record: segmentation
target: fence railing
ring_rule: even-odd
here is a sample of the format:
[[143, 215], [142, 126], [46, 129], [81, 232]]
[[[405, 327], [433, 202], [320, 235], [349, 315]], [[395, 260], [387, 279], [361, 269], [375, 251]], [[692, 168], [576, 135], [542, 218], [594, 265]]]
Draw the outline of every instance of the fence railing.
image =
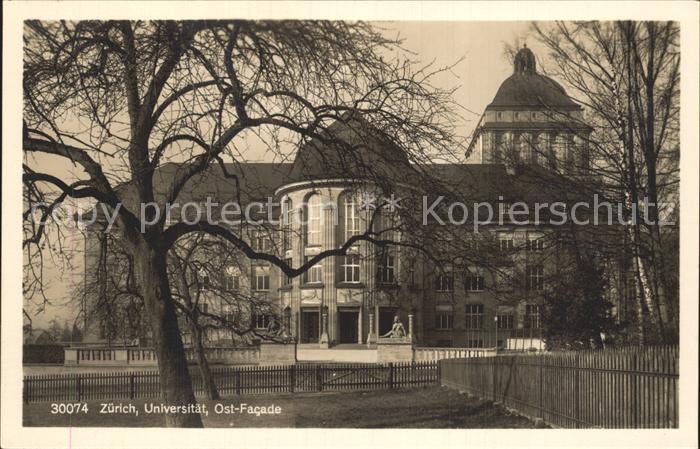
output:
[[[211, 375], [221, 395], [259, 394], [287, 392], [308, 392], [385, 389], [434, 385], [438, 383], [438, 362], [408, 362], [383, 364], [305, 364], [273, 366], [249, 366], [214, 368]], [[23, 395], [25, 403], [53, 401], [78, 401], [89, 400], [155, 398], [160, 397], [160, 382], [157, 370], [113, 373], [88, 373], [68, 375], [38, 375], [25, 377]], [[190, 371], [196, 395], [205, 394], [202, 379], [197, 370]]]
[[538, 417], [555, 426], [570, 428], [678, 428], [678, 347], [650, 347], [591, 351], [512, 355], [464, 359], [447, 359], [439, 361], [441, 384], [502, 403], [532, 417]]

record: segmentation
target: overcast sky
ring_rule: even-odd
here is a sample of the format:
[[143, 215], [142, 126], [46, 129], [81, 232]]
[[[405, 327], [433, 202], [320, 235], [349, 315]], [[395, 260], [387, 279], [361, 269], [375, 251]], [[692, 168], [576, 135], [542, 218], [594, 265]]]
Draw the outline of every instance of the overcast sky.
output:
[[[463, 109], [464, 122], [460, 128], [459, 134], [466, 138], [470, 136], [484, 108], [493, 98], [502, 81], [512, 74], [512, 62], [504, 55], [505, 44], [522, 46], [525, 41], [539, 59], [545, 56], [533, 39], [526, 39], [530, 23], [524, 22], [379, 22], [379, 26], [391, 37], [399, 36], [404, 39], [404, 48], [414, 53], [414, 58], [425, 64], [433, 61], [436, 67], [449, 66], [462, 59], [451, 73], [441, 73], [434, 84], [445, 89], [459, 86], [455, 93], [455, 100]], [[73, 320], [74, 310], [64, 305], [70, 298], [73, 285], [81, 280], [83, 275], [82, 259], [78, 257], [73, 261], [71, 269], [61, 273], [57, 270], [50, 270], [47, 277], [52, 279], [46, 291], [55, 305], [47, 308], [46, 312], [33, 317], [35, 327], [44, 327], [55, 316], [61, 321]], [[60, 170], [67, 174], [76, 171], [65, 161], [51, 160], [52, 168], [60, 169], [54, 164], [62, 164]], [[69, 231], [69, 246], [77, 249], [81, 246], [80, 235]], [[264, 161], [264, 153], [250, 158]]]

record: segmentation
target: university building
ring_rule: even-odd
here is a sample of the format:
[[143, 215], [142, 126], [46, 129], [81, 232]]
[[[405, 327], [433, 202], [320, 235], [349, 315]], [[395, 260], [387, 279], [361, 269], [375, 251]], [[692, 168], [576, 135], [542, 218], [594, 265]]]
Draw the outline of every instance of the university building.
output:
[[[548, 248], [548, 227], [531, 223], [520, 225], [495, 220], [468, 244], [455, 245], [444, 251], [469, 254], [465, 262], [441, 264], [414, 245], [389, 245], [380, 247], [364, 240], [350, 246], [346, 255], [325, 258], [299, 277], [289, 278], [271, 263], [246, 260], [220, 274], [226, 285], [270, 305], [250, 311], [253, 327], [264, 334], [274, 314], [289, 327], [289, 332], [299, 343], [332, 347], [345, 344], [371, 344], [389, 331], [396, 315], [420, 346], [482, 347], [505, 346], [522, 339], [536, 340], [540, 337], [542, 292], [566, 255]], [[296, 268], [323, 251], [339, 247], [371, 225], [382, 228], [381, 238], [400, 242], [413, 237], [406, 227], [391, 225], [390, 204], [373, 204], [368, 200], [392, 201], [380, 184], [391, 180], [395, 197], [404, 199], [415, 193], [409, 160], [391, 142], [379, 136], [364, 136], [354, 162], [345, 161], [345, 150], [326, 146], [315, 140], [300, 148], [292, 163], [242, 163], [230, 167], [244, 187], [243, 203], [272, 197], [281, 205], [274, 221], [242, 231], [254, 249], [273, 252]], [[513, 74], [503, 82], [483, 114], [468, 147], [467, 164], [430, 164], [423, 168], [458, 196], [507, 206], [518, 201], [559, 201], [557, 195], [541, 175], [550, 170], [569, 172], [571, 177], [586, 176], [589, 162], [586, 143], [590, 128], [583, 124], [583, 109], [569, 98], [559, 83], [539, 73], [531, 49], [521, 48], [513, 59]], [[215, 165], [182, 193], [192, 199], [215, 196], [221, 201], [234, 199], [233, 185]], [[230, 305], [225, 301], [203, 299], [201, 307], [226, 315]], [[355, 127], [340, 122], [328, 130], [352, 141]], [[231, 341], [225, 328], [208, 332], [210, 343]], [[98, 257], [93, 245], [86, 252], [86, 277], [90, 275]], [[357, 160], [367, 167], [382, 175], [363, 179]], [[177, 166], [165, 165], [158, 176], [169, 177]], [[443, 228], [432, 223], [427, 228], [439, 233]], [[440, 247], [431, 249], [439, 257]]]

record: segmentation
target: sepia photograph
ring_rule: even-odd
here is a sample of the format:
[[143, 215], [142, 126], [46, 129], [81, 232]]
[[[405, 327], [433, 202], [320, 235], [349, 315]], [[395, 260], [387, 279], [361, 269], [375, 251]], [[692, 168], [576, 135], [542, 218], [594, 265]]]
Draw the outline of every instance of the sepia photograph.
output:
[[[288, 17], [236, 15], [233, 8], [160, 18], [168, 3], [154, 2], [151, 14], [131, 8], [121, 17], [115, 3], [108, 14], [43, 14], [35, 7], [15, 18], [19, 44], [2, 61], [18, 75], [13, 115], [4, 114], [3, 129], [13, 128], [17, 139], [3, 145], [3, 179], [3, 422], [11, 409], [21, 430], [45, 432], [65, 447], [121, 447], [120, 439], [101, 444], [95, 427], [124, 434], [146, 428], [269, 429], [293, 431], [378, 429], [475, 432], [485, 429], [520, 429], [536, 447], [538, 436], [578, 429], [658, 431], [671, 437], [668, 448], [697, 445], [697, 405], [686, 407], [697, 382], [697, 120], [682, 119], [682, 112], [697, 115], [697, 53], [687, 52], [686, 37], [697, 51], [698, 30], [677, 17], [555, 18], [470, 20], [468, 13], [446, 19], [322, 17], [297, 11]], [[488, 444], [460, 432], [460, 447]], [[676, 2], [697, 19], [698, 4]], [[695, 444], [681, 439], [680, 430], [694, 432]], [[8, 406], [6, 388], [17, 392]]]

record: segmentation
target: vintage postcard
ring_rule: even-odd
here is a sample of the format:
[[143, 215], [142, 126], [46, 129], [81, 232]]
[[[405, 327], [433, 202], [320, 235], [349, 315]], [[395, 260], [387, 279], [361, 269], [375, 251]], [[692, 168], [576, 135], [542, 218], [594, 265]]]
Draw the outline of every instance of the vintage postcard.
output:
[[444, 3], [14, 2], [5, 4], [3, 66], [2, 447], [518, 447], [693, 447], [697, 445], [698, 181], [698, 3]]

